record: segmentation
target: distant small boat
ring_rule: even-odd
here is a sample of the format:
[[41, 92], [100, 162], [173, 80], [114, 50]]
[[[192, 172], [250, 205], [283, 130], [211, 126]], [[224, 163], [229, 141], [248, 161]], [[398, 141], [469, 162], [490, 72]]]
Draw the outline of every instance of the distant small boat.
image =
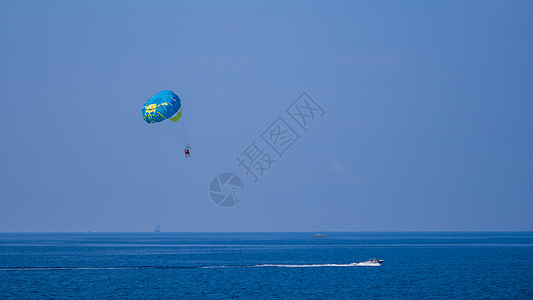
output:
[[155, 227], [154, 232], [158, 233], [162, 230], [161, 229], [159, 222], [156, 222], [156, 223]]
[[318, 238], [324, 238], [325, 237], [324, 234], [316, 234], [315, 237]]

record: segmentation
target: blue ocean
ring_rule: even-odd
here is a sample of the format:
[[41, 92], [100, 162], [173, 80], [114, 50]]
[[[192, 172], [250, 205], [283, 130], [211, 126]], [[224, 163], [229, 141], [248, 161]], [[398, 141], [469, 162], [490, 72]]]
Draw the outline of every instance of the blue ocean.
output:
[[[0, 297], [4, 299], [61, 298], [105, 299], [110, 298], [144, 299], [149, 298], [334, 298], [414, 298], [418, 299], [445, 298], [533, 299], [533, 233], [486, 232], [482, 233], [325, 233], [324, 238], [318, 238], [312, 233], [21, 233], [0, 233]], [[385, 259], [382, 265], [361, 263], [373, 258]]]

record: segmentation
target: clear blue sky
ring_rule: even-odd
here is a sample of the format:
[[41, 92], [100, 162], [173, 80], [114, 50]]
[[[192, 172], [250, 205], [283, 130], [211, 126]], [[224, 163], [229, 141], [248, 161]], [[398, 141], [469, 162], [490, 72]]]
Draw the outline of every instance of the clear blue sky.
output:
[[[529, 1], [481, 1], [102, 1], [1, 1], [0, 6], [0, 97], [3, 111], [0, 121], [0, 231], [151, 231], [158, 219], [163, 231], [274, 231], [533, 230], [533, 3]], [[252, 184], [234, 159], [305, 90], [327, 111], [256, 184]], [[182, 146], [144, 122], [139, 111], [147, 99], [162, 89], [174, 90], [182, 99], [188, 140], [198, 152], [184, 160]], [[245, 196], [237, 206], [224, 209], [212, 204], [207, 191], [211, 178], [227, 170], [247, 180]]]

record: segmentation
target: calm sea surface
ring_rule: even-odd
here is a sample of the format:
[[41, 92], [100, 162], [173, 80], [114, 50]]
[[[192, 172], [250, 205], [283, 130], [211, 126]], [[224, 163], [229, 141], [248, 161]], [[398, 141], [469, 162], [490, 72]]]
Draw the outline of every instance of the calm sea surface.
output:
[[[182, 298], [456, 298], [533, 299], [533, 233], [487, 233], [326, 233], [325, 238], [317, 238], [311, 233], [50, 233], [0, 234], [0, 298], [26, 299], [32, 298]], [[386, 260], [382, 266], [363, 266], [354, 264], [374, 257]]]

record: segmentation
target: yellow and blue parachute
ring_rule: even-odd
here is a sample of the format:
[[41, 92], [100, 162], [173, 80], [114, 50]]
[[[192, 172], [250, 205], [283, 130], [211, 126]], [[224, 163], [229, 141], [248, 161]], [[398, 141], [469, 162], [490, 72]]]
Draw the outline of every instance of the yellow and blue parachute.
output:
[[181, 101], [179, 97], [173, 92], [169, 90], [165, 90], [156, 94], [149, 99], [144, 105], [141, 111], [143, 115], [144, 120], [148, 123], [154, 123], [163, 121], [169, 119], [175, 122], [179, 120], [182, 116]]

